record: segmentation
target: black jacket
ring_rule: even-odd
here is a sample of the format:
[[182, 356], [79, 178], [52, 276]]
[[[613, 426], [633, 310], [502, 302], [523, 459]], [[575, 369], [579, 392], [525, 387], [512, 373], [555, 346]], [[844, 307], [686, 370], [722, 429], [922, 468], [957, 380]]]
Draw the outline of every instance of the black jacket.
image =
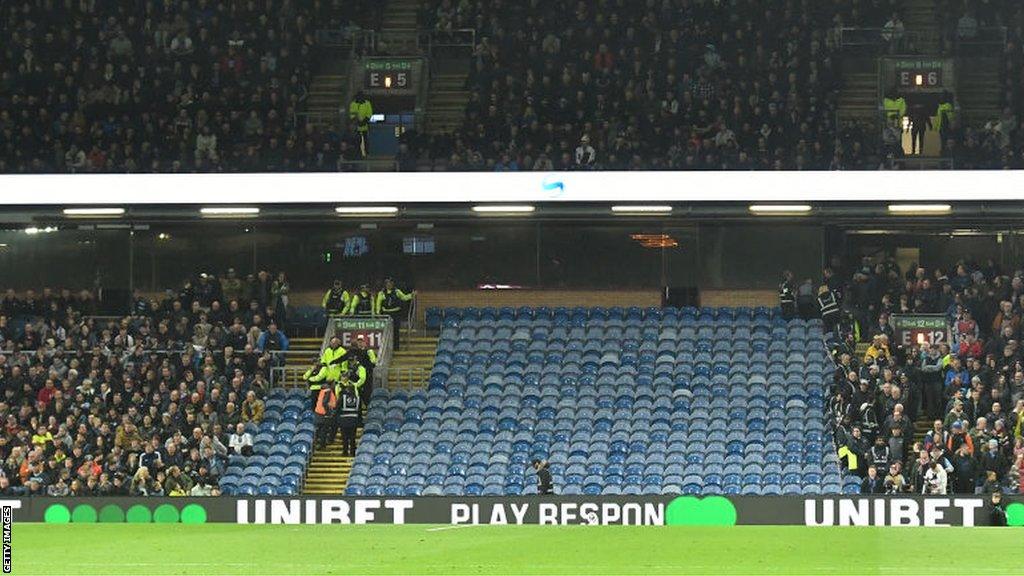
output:
[[538, 488], [538, 493], [543, 495], [545, 494], [553, 494], [552, 476], [545, 463], [537, 472]]

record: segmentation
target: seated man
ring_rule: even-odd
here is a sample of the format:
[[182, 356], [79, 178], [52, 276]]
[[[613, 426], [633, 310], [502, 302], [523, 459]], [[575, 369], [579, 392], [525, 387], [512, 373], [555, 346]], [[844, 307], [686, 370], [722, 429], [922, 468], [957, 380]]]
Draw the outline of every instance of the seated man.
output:
[[253, 451], [253, 438], [245, 429], [244, 424], [238, 423], [236, 427], [235, 432], [230, 435], [229, 442], [229, 448], [232, 453], [247, 456], [251, 455]]
[[262, 421], [264, 412], [264, 402], [258, 399], [254, 391], [248, 391], [246, 399], [242, 404], [242, 422], [249, 422], [259, 423]]

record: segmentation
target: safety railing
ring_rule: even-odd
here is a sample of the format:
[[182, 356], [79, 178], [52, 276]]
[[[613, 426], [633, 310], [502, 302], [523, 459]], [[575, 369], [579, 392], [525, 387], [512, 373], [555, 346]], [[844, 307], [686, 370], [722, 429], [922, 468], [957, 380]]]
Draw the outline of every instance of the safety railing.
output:
[[410, 390], [416, 390], [425, 388], [430, 375], [430, 369], [422, 367], [391, 367], [388, 371], [386, 385], [389, 389]]
[[337, 168], [339, 172], [397, 172], [399, 168], [399, 162], [392, 158], [382, 158], [378, 159], [348, 160], [339, 160], [337, 163]]
[[344, 116], [339, 101], [339, 106], [338, 110], [333, 112], [319, 111], [302, 111], [293, 113], [292, 118], [292, 124], [293, 128], [298, 126], [302, 123], [311, 123], [317, 125], [324, 125], [336, 128], [343, 126]]
[[839, 46], [845, 50], [861, 51], [884, 52], [894, 55], [914, 55], [919, 54], [921, 46], [939, 45], [941, 38], [940, 32], [933, 30], [899, 30], [882, 27], [839, 27], [835, 30]]
[[425, 55], [442, 57], [467, 56], [471, 54], [476, 45], [476, 30], [471, 28], [451, 30], [424, 30], [394, 29], [366, 30], [354, 28], [350, 29], [318, 29], [314, 36], [318, 45], [329, 48], [340, 49], [353, 56], [370, 56], [377, 55], [400, 56]]
[[904, 157], [902, 158], [895, 158], [890, 161], [890, 167], [894, 169], [911, 170], [951, 170], [955, 168], [955, 163], [953, 158], [945, 157]]
[[471, 28], [451, 30], [423, 30], [418, 33], [418, 43], [421, 47], [425, 47], [426, 52], [432, 57], [440, 58], [461, 56], [465, 57], [471, 55], [476, 46], [476, 30]]
[[990, 27], [980, 27], [962, 30], [958, 28], [953, 31], [953, 45], [955, 53], [959, 56], [1001, 56], [1007, 41], [1007, 28], [1002, 26], [994, 26]]

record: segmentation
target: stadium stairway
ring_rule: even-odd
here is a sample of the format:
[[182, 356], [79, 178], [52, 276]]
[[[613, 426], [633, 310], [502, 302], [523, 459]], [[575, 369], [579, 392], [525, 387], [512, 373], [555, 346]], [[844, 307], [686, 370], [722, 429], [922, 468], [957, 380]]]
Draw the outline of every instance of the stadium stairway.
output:
[[961, 76], [958, 82], [957, 96], [964, 119], [965, 124], [980, 124], [997, 118], [1001, 115], [1000, 105], [1002, 93], [1002, 87], [1000, 69], [1000, 60], [996, 57], [974, 57], [961, 59], [958, 63], [958, 70]]
[[[350, 457], [345, 457], [341, 455], [342, 446], [339, 433], [323, 450], [315, 448], [308, 467], [303, 490], [303, 494], [320, 495], [339, 495], [343, 493], [347, 483], [354, 459]], [[362, 429], [357, 429], [357, 449], [362, 437]]]
[[284, 380], [278, 384], [286, 388], [306, 387], [301, 378], [301, 372], [319, 358], [322, 342], [322, 338], [318, 337], [297, 337], [290, 340], [290, 348], [288, 358], [288, 365], [297, 368], [302, 368], [302, 370], [297, 372], [289, 371], [285, 372]]
[[438, 336], [422, 335], [404, 335], [402, 349], [394, 353], [389, 367], [388, 378], [389, 388], [412, 389], [425, 389], [433, 366], [438, 342]]
[[469, 91], [465, 89], [467, 74], [456, 70], [443, 70], [435, 74], [431, 81], [428, 99], [428, 104], [426, 124], [429, 133], [450, 133], [462, 125], [465, 119], [465, 111], [469, 98]]
[[873, 70], [869, 72], [847, 71], [843, 74], [844, 80], [839, 99], [839, 116], [842, 121], [851, 120], [877, 122], [879, 118], [879, 108], [881, 104], [879, 97], [878, 74]]
[[[433, 364], [438, 341], [437, 336], [415, 335], [403, 335], [403, 349], [394, 353], [388, 375], [389, 386], [404, 388], [425, 388]], [[353, 464], [353, 457], [341, 457], [341, 443], [339, 434], [328, 445], [324, 450], [315, 449], [309, 464], [303, 490], [303, 494], [320, 495], [335, 495], [344, 493]], [[357, 433], [357, 450], [362, 437], [362, 428]], [[314, 349], [319, 352], [319, 341]]]
[[419, 0], [389, 0], [384, 10], [381, 29], [378, 33], [378, 48], [382, 48], [386, 53], [394, 55], [405, 55], [417, 53], [419, 41], [417, 32], [418, 22]]
[[900, 7], [905, 28], [910, 35], [910, 39], [913, 45], [907, 48], [906, 52], [925, 55], [934, 55], [940, 52], [939, 39], [940, 35], [937, 8], [935, 0], [905, 0]]
[[319, 74], [313, 78], [307, 100], [307, 112], [312, 123], [325, 128], [341, 128], [343, 115], [348, 105], [348, 74], [332, 73]]

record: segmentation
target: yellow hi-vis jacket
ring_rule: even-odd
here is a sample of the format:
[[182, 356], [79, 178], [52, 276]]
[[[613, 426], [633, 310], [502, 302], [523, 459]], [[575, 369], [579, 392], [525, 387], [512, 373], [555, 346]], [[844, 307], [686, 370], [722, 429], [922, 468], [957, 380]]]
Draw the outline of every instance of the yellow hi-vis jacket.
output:
[[936, 121], [933, 123], [936, 130], [942, 130], [947, 121], [952, 126], [954, 119], [954, 108], [952, 102], [943, 102], [937, 107]]
[[905, 99], [901, 97], [896, 99], [884, 98], [883, 105], [885, 111], [886, 119], [892, 122], [898, 121], [906, 115], [907, 107]]
[[413, 294], [408, 294], [397, 288], [395, 288], [389, 291], [381, 289], [377, 294], [374, 305], [374, 314], [387, 314], [397, 312], [401, 310], [401, 302], [407, 302], [413, 299]]
[[359, 132], [364, 133], [368, 132], [368, 125], [370, 117], [373, 115], [373, 107], [368, 99], [362, 102], [352, 101], [349, 108], [349, 120], [355, 123]]
[[[350, 360], [345, 363], [345, 368], [344, 373], [348, 375], [348, 379], [347, 383], [354, 387], [357, 397], [361, 397], [361, 392], [363, 387], [366, 382], [368, 373], [366, 369], [362, 364], [358, 364], [358, 360]], [[351, 367], [354, 365], [354, 369]]]
[[303, 377], [310, 384], [309, 389], [313, 391], [322, 389], [322, 383], [326, 381], [335, 383], [339, 381], [345, 364], [341, 359], [348, 353], [343, 347], [339, 346], [336, 350], [329, 347], [323, 351], [320, 357], [320, 365], [314, 374], [314, 367], [307, 370]]

